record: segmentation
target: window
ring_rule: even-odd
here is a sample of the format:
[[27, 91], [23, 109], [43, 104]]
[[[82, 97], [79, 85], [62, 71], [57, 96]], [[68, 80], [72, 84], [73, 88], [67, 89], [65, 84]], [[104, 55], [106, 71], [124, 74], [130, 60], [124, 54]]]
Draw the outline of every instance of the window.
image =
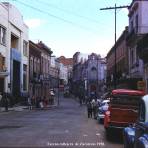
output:
[[27, 54], [28, 50], [26, 49], [28, 49], [27, 46], [28, 48], [28, 43], [25, 41], [23, 41], [23, 55], [25, 56], [29, 55]]
[[33, 75], [33, 58], [31, 56], [30, 61], [30, 68], [29, 66], [30, 70], [30, 76], [32, 79]]
[[27, 89], [27, 65], [23, 64], [23, 90], [26, 91]]
[[134, 30], [133, 21], [131, 21], [131, 32]]
[[136, 28], [136, 32], [138, 32], [138, 15], [136, 15], [135, 22]]
[[0, 26], [0, 44], [6, 45], [6, 29], [4, 27]]
[[133, 66], [134, 62], [134, 52], [135, 51], [131, 50], [131, 66]]

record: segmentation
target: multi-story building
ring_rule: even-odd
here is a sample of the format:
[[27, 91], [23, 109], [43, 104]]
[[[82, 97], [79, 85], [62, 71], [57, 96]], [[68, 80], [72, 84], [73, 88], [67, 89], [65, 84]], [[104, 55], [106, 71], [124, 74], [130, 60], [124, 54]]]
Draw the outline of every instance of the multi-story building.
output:
[[51, 56], [50, 70], [49, 75], [50, 73], [50, 84], [51, 82], [50, 87], [53, 88], [58, 88], [59, 86], [59, 71], [60, 73], [59, 68], [59, 62], [55, 56]]
[[141, 89], [145, 89], [146, 93], [148, 93], [148, 34], [147, 34], [140, 40], [139, 41], [137, 45], [137, 48], [139, 57], [143, 60], [144, 66], [144, 71], [143, 80], [145, 81], [143, 81]]
[[[127, 88], [129, 83], [128, 76], [128, 53], [127, 44], [126, 40], [128, 32], [128, 30], [127, 26], [121, 35], [118, 39], [116, 43], [116, 51], [114, 45], [108, 53], [106, 58], [107, 60], [107, 88], [110, 89], [115, 88], [113, 87], [121, 88], [125, 87]], [[116, 53], [116, 71], [115, 70], [115, 51]], [[115, 71], [116, 73], [115, 75]]]
[[41, 49], [36, 45], [38, 44], [36, 44], [31, 41], [29, 41], [29, 93], [30, 97], [34, 96], [35, 98], [40, 97], [42, 96], [41, 89], [41, 84], [42, 86], [41, 79]]
[[20, 12], [12, 5], [10, 3], [4, 2], [5, 3], [0, 3], [0, 50], [1, 55], [0, 58], [0, 87], [1, 91], [7, 92], [12, 94], [14, 97], [14, 103], [21, 101], [21, 96], [27, 95], [28, 91], [28, 40], [28, 28], [24, 23], [23, 18]]
[[73, 90], [76, 95], [79, 95], [79, 93], [84, 93], [82, 94], [89, 97], [92, 92], [97, 96], [101, 96], [105, 88], [104, 85], [105, 85], [106, 71], [106, 62], [105, 58], [101, 58], [101, 56], [94, 53], [91, 54], [86, 56], [87, 55], [82, 54], [78, 52], [76, 53], [75, 53], [73, 57], [74, 61], [73, 72]]
[[40, 48], [41, 52], [41, 73], [40, 77], [41, 83], [41, 93], [42, 97], [46, 98], [47, 99], [49, 98], [50, 94], [49, 95], [50, 85], [50, 61], [51, 55], [52, 53], [51, 48], [48, 47], [41, 41], [36, 45]]
[[134, 79], [132, 80], [136, 83], [135, 84], [140, 80], [142, 80], [143, 76], [143, 61], [139, 58], [138, 53], [137, 44], [140, 39], [141, 39], [144, 34], [148, 33], [148, 20], [147, 13], [144, 13], [148, 11], [148, 1], [144, 0], [133, 0], [129, 8], [129, 30], [127, 40], [128, 49], [129, 53], [129, 73], [130, 79]]
[[66, 68], [67, 66], [67, 80], [68, 78], [67, 83], [68, 88], [69, 86], [70, 92], [72, 88], [71, 89], [72, 85], [71, 87], [72, 83], [72, 76], [73, 62], [73, 58], [67, 58], [63, 56], [60, 56], [58, 59], [59, 63], [62, 63]]
[[67, 66], [66, 66], [63, 64], [59, 62], [59, 82], [60, 80], [59, 85], [67, 85], [68, 83], [68, 70]]
[[83, 70], [87, 72], [84, 72], [84, 77], [82, 74], [83, 82], [87, 83], [85, 85], [87, 84], [87, 87], [85, 86], [87, 88], [87, 92], [89, 96], [93, 91], [96, 95], [97, 96], [101, 96], [104, 91], [105, 80], [106, 76], [105, 78], [106, 65], [106, 61], [103, 57], [102, 59], [101, 56], [94, 53], [93, 53], [88, 56], [88, 60], [86, 62], [85, 60], [85, 65], [83, 69]]

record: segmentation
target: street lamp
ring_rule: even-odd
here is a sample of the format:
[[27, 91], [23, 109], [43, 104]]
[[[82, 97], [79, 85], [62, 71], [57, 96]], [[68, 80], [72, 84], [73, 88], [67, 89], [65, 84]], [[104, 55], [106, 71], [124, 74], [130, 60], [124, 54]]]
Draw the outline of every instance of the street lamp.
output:
[[60, 105], [59, 96], [59, 91], [60, 87], [59, 89], [60, 84], [59, 86], [60, 82], [59, 79], [60, 81], [60, 70], [58, 68], [58, 107]]

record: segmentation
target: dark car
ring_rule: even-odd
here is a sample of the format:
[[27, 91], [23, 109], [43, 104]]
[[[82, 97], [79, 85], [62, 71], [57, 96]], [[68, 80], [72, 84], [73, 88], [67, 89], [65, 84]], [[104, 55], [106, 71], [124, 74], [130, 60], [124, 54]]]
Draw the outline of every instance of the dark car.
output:
[[139, 111], [139, 116], [137, 122], [135, 124], [131, 125], [130, 126], [125, 128], [123, 132], [124, 146], [124, 148], [148, 148], [148, 95], [145, 96], [141, 99]]

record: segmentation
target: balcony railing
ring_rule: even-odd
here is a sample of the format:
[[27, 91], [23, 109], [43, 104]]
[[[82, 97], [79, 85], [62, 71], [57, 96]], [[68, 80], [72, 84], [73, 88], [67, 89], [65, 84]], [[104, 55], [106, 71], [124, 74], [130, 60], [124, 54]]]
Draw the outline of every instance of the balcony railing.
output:
[[128, 33], [127, 38], [126, 37], [127, 42], [131, 40], [132, 38], [137, 36], [137, 34], [135, 30], [136, 29], [132, 29], [132, 31]]

